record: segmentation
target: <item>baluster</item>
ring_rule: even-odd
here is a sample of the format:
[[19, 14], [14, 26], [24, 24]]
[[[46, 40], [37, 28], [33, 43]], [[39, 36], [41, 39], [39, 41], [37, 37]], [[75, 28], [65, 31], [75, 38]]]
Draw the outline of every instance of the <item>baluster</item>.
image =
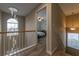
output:
[[[2, 41], [3, 41], [2, 45], [3, 43], [3, 55], [10, 55], [10, 53], [13, 53], [26, 47], [27, 46], [26, 43], [26, 39], [24, 37], [26, 36], [23, 36], [27, 33], [23, 32], [21, 32], [19, 33], [18, 31], [18, 35], [13, 36], [15, 35], [11, 35], [16, 33], [15, 32], [13, 33], [8, 33], [8, 36], [7, 34], [7, 33], [6, 33], [2, 35], [3, 39]], [[20, 55], [20, 54], [21, 53], [17, 54]], [[0, 48], [1, 48], [1, 47], [0, 46]]]
[[10, 46], [11, 50], [10, 50], [12, 54], [13, 47], [13, 43], [12, 36], [10, 36], [11, 42], [11, 48]]
[[2, 55], [1, 52], [2, 54], [1, 50], [2, 52], [1, 45], [2, 40], [1, 37], [1, 33], [0, 36], [0, 56]]
[[13, 38], [13, 54], [15, 51], [15, 40], [14, 36], [12, 36]]
[[[26, 36], [25, 41], [25, 47], [27, 47], [27, 39], [26, 41], [27, 38]], [[27, 36], [27, 32], [24, 34]]]
[[[19, 32], [19, 51], [21, 49], [21, 45], [20, 36], [21, 36]], [[20, 52], [19, 55], [20, 57]]]
[[23, 49], [24, 37], [23, 38], [24, 33], [22, 31], [22, 49]]
[[26, 31], [25, 33], [25, 37], [24, 41], [25, 39], [24, 44], [24, 49], [26, 46]]
[[11, 36], [12, 43], [12, 47], [11, 50], [13, 54], [13, 37]]
[[17, 43], [17, 40], [16, 36], [17, 38], [17, 34], [15, 37], [15, 53], [17, 50], [17, 45], [16, 47]]
[[19, 49], [19, 34], [18, 32], [17, 41], [17, 52]]
[[[20, 49], [24, 49], [23, 48], [24, 36], [23, 38], [24, 33], [22, 31], [21, 33], [22, 37], [21, 41], [22, 39], [22, 48]], [[21, 53], [24, 54], [24, 52]]]
[[20, 33], [20, 49], [22, 49], [22, 33]]
[[16, 42], [17, 38], [16, 40], [17, 35], [15, 36], [14, 37], [14, 45], [15, 43], [14, 50], [15, 54], [17, 49], [16, 46]]
[[16, 37], [16, 51], [18, 51], [18, 34]]
[[10, 42], [11, 36], [9, 36], [8, 40], [7, 38], [8, 42], [7, 40], [8, 48], [8, 50], [7, 48], [8, 52], [8, 56], [10, 53]]
[[5, 34], [3, 34], [3, 43], [4, 47], [3, 45], [4, 49], [2, 50], [4, 50], [4, 54], [3, 55], [7, 54], [5, 52], [6, 52], [5, 49]]

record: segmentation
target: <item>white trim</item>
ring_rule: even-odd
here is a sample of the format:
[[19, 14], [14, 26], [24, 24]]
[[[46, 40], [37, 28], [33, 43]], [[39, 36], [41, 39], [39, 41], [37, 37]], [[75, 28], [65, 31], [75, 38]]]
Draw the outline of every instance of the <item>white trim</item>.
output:
[[54, 54], [56, 52], [57, 48], [58, 47], [54, 48], [54, 51], [53, 49], [52, 54]]
[[55, 47], [53, 51], [46, 51], [51, 57], [55, 52], [57, 50], [57, 46], [56, 49]]
[[36, 10], [36, 14], [37, 13], [47, 6], [46, 2], [45, 4], [41, 4]]
[[32, 47], [37, 45], [38, 44], [33, 44], [29, 46], [17, 51], [9, 54], [10, 55], [5, 55], [7, 56], [11, 56], [15, 54], [23, 51]]
[[52, 53], [51, 51], [50, 51], [46, 51], [51, 57]]

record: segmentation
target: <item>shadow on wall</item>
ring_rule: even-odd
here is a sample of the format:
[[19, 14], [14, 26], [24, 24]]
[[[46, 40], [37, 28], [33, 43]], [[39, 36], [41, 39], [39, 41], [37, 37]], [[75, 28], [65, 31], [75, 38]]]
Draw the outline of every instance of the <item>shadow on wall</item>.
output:
[[64, 52], [64, 45], [61, 39], [60, 34], [56, 33], [57, 38], [56, 36], [57, 46], [57, 50], [63, 50]]

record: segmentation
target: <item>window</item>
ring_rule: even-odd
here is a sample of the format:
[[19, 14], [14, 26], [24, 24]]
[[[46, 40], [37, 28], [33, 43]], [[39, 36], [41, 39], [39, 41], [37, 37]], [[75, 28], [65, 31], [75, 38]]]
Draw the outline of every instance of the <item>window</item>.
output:
[[79, 33], [67, 33], [67, 46], [70, 47], [77, 49], [79, 49]]
[[[18, 21], [15, 19], [11, 18], [7, 20], [7, 32], [11, 32], [18, 31]], [[17, 35], [19, 33], [8, 33], [8, 35]]]

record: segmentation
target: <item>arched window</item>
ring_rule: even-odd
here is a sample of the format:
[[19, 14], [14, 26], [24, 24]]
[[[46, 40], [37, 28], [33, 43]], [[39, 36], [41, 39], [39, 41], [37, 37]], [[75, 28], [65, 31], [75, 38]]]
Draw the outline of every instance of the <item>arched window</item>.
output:
[[[11, 32], [18, 31], [18, 21], [16, 19], [12, 18], [11, 18], [7, 20], [7, 32]], [[12, 35], [16, 35], [16, 33], [12, 33], [14, 34], [9, 34]]]

